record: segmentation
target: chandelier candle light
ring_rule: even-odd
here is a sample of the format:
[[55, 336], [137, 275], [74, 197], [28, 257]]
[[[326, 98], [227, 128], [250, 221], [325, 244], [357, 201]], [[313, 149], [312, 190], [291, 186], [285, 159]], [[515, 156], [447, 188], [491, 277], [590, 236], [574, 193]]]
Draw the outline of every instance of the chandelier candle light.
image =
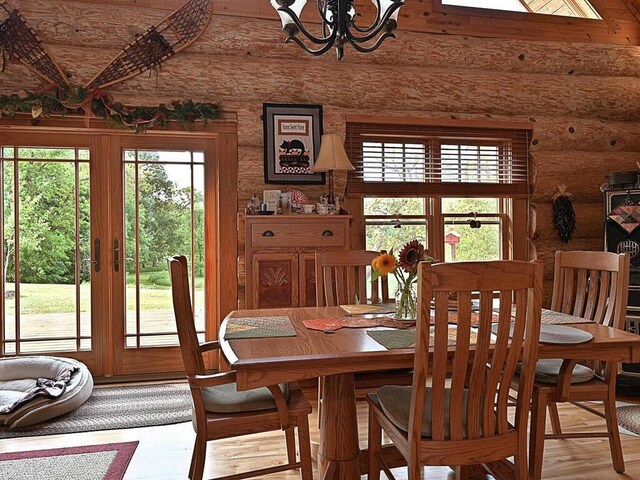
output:
[[[371, 0], [376, 8], [375, 20], [368, 26], [357, 25], [356, 19], [363, 16], [355, 11], [355, 0], [317, 0], [317, 7], [322, 23], [322, 36], [316, 36], [308, 31], [301, 21], [300, 16], [308, 0], [271, 0], [271, 4], [279, 13], [283, 26], [283, 30], [287, 35], [285, 42], [293, 41], [307, 52], [313, 55], [322, 55], [335, 45], [338, 61], [343, 58], [345, 44], [349, 43], [359, 52], [367, 53], [375, 50], [389, 37], [395, 38], [394, 30], [398, 27], [397, 21], [399, 10], [404, 4], [405, 0]], [[318, 46], [318, 48], [309, 47], [296, 35], [300, 33], [309, 42]]]
[[371, 281], [375, 281], [381, 276], [393, 273], [397, 281], [397, 289], [395, 297], [395, 308], [394, 319], [405, 321], [416, 321], [418, 312], [417, 297], [418, 265], [421, 261], [434, 262], [434, 258], [428, 255], [423, 244], [416, 240], [412, 240], [403, 246], [399, 253], [397, 261], [392, 251], [382, 253], [372, 261], [372, 270]]

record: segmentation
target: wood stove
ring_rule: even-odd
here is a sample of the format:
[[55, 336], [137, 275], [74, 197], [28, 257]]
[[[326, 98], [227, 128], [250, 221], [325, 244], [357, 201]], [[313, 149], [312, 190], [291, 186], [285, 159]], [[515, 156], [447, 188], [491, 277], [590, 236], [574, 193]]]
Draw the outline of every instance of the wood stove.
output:
[[[631, 259], [629, 291], [626, 323], [625, 330], [640, 335], [640, 226], [630, 233], [609, 217], [609, 213], [622, 204], [634, 203], [640, 205], [640, 184], [635, 184], [615, 184], [601, 187], [604, 194], [605, 248], [608, 251], [618, 253], [629, 252]], [[618, 377], [618, 386], [632, 390], [640, 394], [640, 364], [622, 364]]]

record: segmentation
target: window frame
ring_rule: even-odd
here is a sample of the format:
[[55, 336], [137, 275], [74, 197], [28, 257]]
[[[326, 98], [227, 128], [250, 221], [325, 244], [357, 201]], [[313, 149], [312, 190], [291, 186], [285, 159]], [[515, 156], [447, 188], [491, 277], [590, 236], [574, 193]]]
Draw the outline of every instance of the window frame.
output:
[[[528, 146], [527, 151], [519, 153], [526, 156], [528, 166], [526, 188], [508, 193], [509, 188], [497, 188], [493, 183], [422, 182], [401, 182], [393, 183], [356, 181], [358, 188], [354, 189], [354, 180], [350, 174], [347, 184], [346, 206], [354, 216], [352, 242], [354, 248], [365, 248], [367, 220], [380, 216], [364, 215], [364, 199], [368, 197], [405, 198], [419, 197], [425, 199], [425, 215], [411, 216], [406, 217], [425, 219], [427, 231], [427, 247], [433, 256], [444, 259], [444, 250], [445, 218], [453, 216], [469, 216], [464, 214], [447, 214], [442, 211], [442, 198], [499, 198], [499, 211], [494, 214], [478, 214], [478, 216], [500, 217], [501, 221], [500, 250], [503, 259], [528, 260], [529, 205], [531, 174]], [[505, 122], [443, 121], [443, 125], [452, 129], [460, 128], [460, 137], [440, 139], [437, 148], [445, 141], [462, 144], [470, 140], [464, 138], [464, 130], [470, 127], [491, 129], [502, 128], [529, 130], [528, 138], [531, 139], [532, 124], [517, 122]], [[354, 117], [347, 119], [347, 137], [350, 131], [349, 123], [393, 124], [389, 119], [375, 120]], [[367, 142], [372, 138], [379, 138], [392, 144], [394, 138], [400, 140], [399, 135], [390, 134], [367, 137]], [[418, 125], [441, 126], [440, 122], [429, 120], [414, 120]], [[411, 125], [411, 119], [400, 119], [399, 125]], [[403, 136], [402, 141], [407, 142], [415, 141], [415, 136]], [[345, 145], [355, 140], [347, 138]], [[502, 187], [510, 184], [497, 185]]]
[[[364, 229], [362, 233], [363, 243], [366, 244], [366, 230], [369, 225], [384, 225], [386, 220], [388, 225], [392, 225], [395, 219], [402, 221], [418, 220], [425, 225], [426, 233], [426, 239], [425, 246], [431, 255], [439, 259], [445, 259], [445, 247], [444, 238], [447, 224], [445, 219], [452, 218], [469, 218], [473, 212], [463, 213], [443, 213], [442, 200], [448, 198], [463, 198], [458, 196], [452, 197], [435, 197], [408, 195], [404, 196], [368, 195], [361, 195], [362, 205], [367, 198], [421, 198], [425, 203], [425, 211], [423, 215], [372, 215], [364, 213], [364, 207], [362, 216]], [[507, 197], [500, 199], [495, 213], [478, 213], [473, 216], [480, 218], [499, 218], [500, 238], [499, 248], [500, 259], [512, 259], [513, 242], [511, 236], [513, 227], [510, 215], [513, 199]], [[362, 248], [368, 248], [364, 244]], [[372, 223], [377, 221], [381, 223]]]
[[597, 22], [606, 23], [604, 18], [597, 6], [590, 3], [591, 7], [601, 18], [594, 18], [575, 16], [570, 16], [546, 14], [538, 13], [530, 11], [522, 12], [508, 10], [492, 9], [479, 7], [456, 5], [448, 5], [443, 3], [442, 0], [433, 0], [433, 8], [435, 13], [464, 15], [471, 16], [488, 16], [505, 19], [516, 19], [522, 21], [529, 19], [533, 16], [537, 19], [542, 17], [552, 23], [554, 18], [558, 21], [565, 21], [570, 20], [580, 22]]

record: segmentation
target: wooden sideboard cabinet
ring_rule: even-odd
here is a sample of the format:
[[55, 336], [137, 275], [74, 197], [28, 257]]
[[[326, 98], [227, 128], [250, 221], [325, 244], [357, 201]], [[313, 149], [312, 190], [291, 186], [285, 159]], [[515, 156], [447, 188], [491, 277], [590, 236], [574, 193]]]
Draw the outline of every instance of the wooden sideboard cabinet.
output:
[[352, 217], [345, 215], [328, 216], [312, 215], [282, 215], [280, 216], [245, 216], [245, 226], [246, 308], [270, 308], [315, 306], [315, 251], [350, 249], [349, 223]]

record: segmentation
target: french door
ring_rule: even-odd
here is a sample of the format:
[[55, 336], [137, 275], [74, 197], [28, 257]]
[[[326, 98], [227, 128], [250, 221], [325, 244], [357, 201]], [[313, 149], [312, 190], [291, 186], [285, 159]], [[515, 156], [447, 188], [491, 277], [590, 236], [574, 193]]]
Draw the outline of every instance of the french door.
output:
[[[95, 375], [159, 374], [183, 370], [173, 314], [166, 257], [179, 254], [187, 256], [191, 273], [191, 291], [196, 323], [201, 341], [215, 338], [220, 317], [236, 306], [235, 300], [220, 293], [235, 294], [236, 168], [220, 169], [220, 159], [236, 166], [235, 126], [230, 135], [125, 135], [100, 133], [90, 134], [5, 134], [0, 127], [1, 194], [4, 208], [0, 228], [2, 239], [3, 274], [0, 281], [1, 355], [56, 354], [73, 357], [86, 363]], [[220, 239], [224, 239], [230, 256], [220, 256]], [[213, 355], [207, 364], [217, 366]]]
[[7, 355], [63, 353], [83, 361], [94, 371], [100, 371], [101, 342], [97, 341], [101, 323], [100, 291], [105, 287], [104, 278], [98, 274], [102, 269], [99, 242], [92, 246], [92, 239], [98, 239], [103, 228], [96, 206], [103, 201], [101, 188], [94, 189], [97, 170], [92, 169], [95, 139], [87, 136], [68, 136], [57, 138], [21, 134], [0, 140], [2, 219], [1, 223], [3, 267], [0, 298], [2, 321], [0, 332], [2, 354]]
[[114, 231], [122, 234], [114, 236], [114, 272], [115, 318], [124, 319], [115, 324], [115, 339], [119, 340], [114, 346], [114, 374], [151, 373], [182, 370], [176, 327], [172, 308], [170, 287], [166, 258], [178, 254], [187, 255], [190, 271], [190, 288], [196, 326], [201, 342], [206, 338], [205, 288], [207, 284], [205, 250], [205, 233], [215, 215], [205, 216], [212, 204], [206, 201], [205, 180], [209, 160], [205, 142], [201, 140], [174, 139], [164, 140], [155, 138], [129, 137], [121, 139], [118, 150], [120, 159], [122, 181], [115, 185], [114, 210], [119, 209], [123, 214], [114, 216]]

